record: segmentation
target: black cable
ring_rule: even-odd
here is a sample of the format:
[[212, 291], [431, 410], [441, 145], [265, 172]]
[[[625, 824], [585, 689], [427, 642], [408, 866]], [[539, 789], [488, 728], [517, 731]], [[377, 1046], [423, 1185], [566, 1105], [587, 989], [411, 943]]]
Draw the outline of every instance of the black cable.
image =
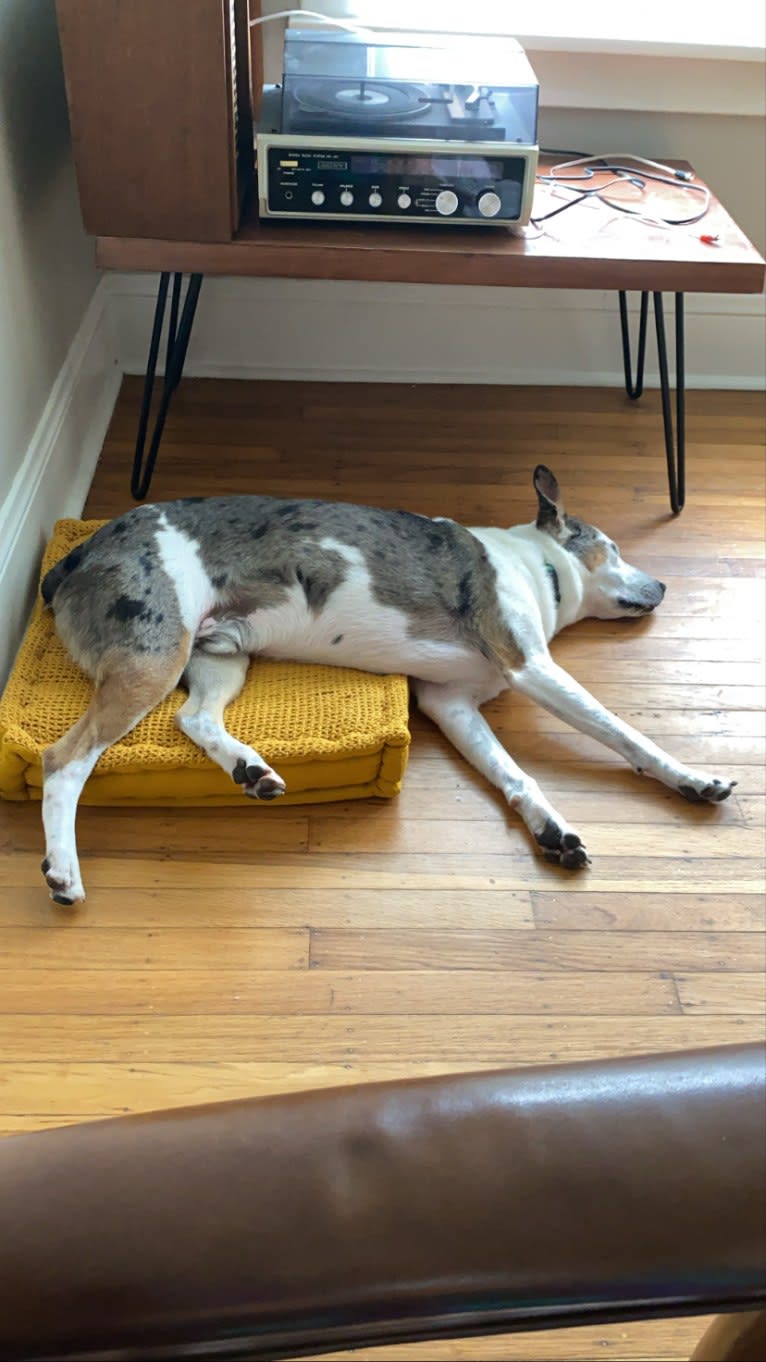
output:
[[544, 215], [529, 219], [535, 226], [591, 197], [598, 198], [605, 206], [630, 216], [641, 217], [648, 216], [643, 209], [623, 205], [606, 197], [604, 191], [611, 187], [611, 183], [583, 191], [576, 191], [572, 182], [592, 179], [595, 174], [612, 173], [618, 178], [610, 183], [621, 181], [630, 183], [643, 190], [647, 180], [669, 185], [674, 188], [680, 186], [691, 192], [703, 195], [704, 205], [698, 213], [682, 219], [660, 217], [656, 220], [668, 226], [691, 225], [701, 220], [707, 212], [710, 204], [710, 193], [706, 186], [693, 184], [683, 180], [673, 179], [642, 170], [638, 173], [631, 167], [604, 163], [592, 168], [586, 168], [583, 174], [563, 177], [553, 174], [537, 175], [538, 182], [557, 185], [566, 190], [570, 188], [577, 197]]

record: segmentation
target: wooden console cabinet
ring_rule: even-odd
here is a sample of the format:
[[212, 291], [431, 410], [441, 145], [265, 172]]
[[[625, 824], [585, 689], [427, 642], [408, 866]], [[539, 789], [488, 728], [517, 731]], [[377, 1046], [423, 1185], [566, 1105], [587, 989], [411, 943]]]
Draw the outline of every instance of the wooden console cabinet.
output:
[[231, 240], [239, 225], [243, 202], [253, 178], [253, 144], [249, 18], [259, 11], [255, 0], [56, 0], [56, 5], [82, 214], [86, 230], [94, 235], [224, 242]]

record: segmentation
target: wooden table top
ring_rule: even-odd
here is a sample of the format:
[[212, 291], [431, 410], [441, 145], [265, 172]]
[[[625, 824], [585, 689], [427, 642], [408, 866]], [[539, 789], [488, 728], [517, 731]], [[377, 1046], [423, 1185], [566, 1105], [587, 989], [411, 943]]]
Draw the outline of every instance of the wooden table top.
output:
[[[360, 224], [260, 221], [254, 205], [246, 209], [240, 231], [232, 241], [220, 243], [172, 242], [150, 239], [97, 237], [97, 262], [102, 269], [198, 272], [209, 275], [273, 277], [521, 287], [755, 293], [764, 289], [765, 261], [712, 193], [709, 210], [699, 223], [658, 227], [593, 197], [544, 221], [516, 231], [487, 226]], [[701, 196], [649, 181], [643, 199], [627, 183], [616, 190], [625, 206], [644, 206], [649, 216], [679, 219], [700, 211]], [[539, 219], [571, 198], [562, 188], [537, 181], [532, 219]], [[716, 238], [714, 245], [701, 240], [702, 235]], [[587, 184], [606, 183], [607, 175]]]

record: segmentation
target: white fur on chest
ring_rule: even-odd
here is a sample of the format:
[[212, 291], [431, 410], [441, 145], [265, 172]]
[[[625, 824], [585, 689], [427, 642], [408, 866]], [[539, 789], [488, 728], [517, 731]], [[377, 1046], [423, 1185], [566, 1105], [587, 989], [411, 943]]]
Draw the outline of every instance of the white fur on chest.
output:
[[[525, 651], [529, 651], [543, 639], [547, 643], [562, 629], [578, 618], [582, 599], [582, 588], [572, 556], [564, 551], [546, 534], [543, 538], [534, 523], [505, 530], [497, 528], [472, 528], [471, 532], [483, 543], [496, 573], [498, 600], [515, 638]], [[549, 568], [554, 570], [560, 598], [557, 603]]]

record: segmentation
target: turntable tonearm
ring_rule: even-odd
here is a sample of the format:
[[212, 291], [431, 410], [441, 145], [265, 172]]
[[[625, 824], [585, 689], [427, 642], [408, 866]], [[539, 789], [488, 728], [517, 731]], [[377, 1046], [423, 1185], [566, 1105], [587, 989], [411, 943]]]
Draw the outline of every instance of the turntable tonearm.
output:
[[288, 28], [285, 34], [284, 83], [264, 87], [256, 142], [260, 212], [263, 217], [504, 225], [524, 224], [529, 218], [537, 159], [538, 83], [521, 47], [514, 40], [386, 34], [378, 42], [356, 33]]

